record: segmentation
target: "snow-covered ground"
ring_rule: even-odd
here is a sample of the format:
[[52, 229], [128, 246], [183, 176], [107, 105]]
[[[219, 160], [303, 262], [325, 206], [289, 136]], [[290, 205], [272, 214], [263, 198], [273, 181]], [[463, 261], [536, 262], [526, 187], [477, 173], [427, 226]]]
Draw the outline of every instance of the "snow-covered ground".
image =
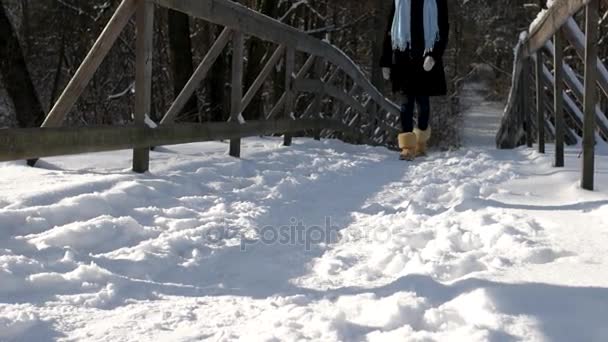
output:
[[[578, 148], [567, 149], [567, 168], [552, 169], [552, 154], [542, 155], [528, 149], [497, 151], [487, 130], [500, 110], [486, 103], [468, 114], [466, 147], [458, 151], [438, 152], [412, 163], [398, 162], [396, 153], [382, 148], [349, 145], [336, 141], [296, 139], [293, 147], [282, 147], [276, 138], [245, 139], [241, 161], [226, 156], [227, 144], [216, 142], [161, 148], [152, 154], [151, 172], [142, 176], [129, 173], [130, 151], [44, 159], [38, 168], [28, 168], [22, 163], [0, 163], [0, 341], [236, 341], [606, 341], [608, 333], [608, 152], [599, 151], [597, 176], [598, 192], [580, 190]], [[476, 125], [484, 117], [488, 125]]]

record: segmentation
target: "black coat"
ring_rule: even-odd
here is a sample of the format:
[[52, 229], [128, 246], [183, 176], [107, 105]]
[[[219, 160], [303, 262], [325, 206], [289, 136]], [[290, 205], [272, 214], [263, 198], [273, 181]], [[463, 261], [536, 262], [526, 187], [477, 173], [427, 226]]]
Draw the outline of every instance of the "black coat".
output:
[[437, 0], [438, 12], [438, 21], [440, 38], [435, 44], [433, 50], [429, 54], [434, 58], [436, 63], [433, 69], [428, 72], [423, 69], [423, 65], [425, 57], [424, 50], [424, 24], [423, 20], [424, 0], [411, 0], [412, 11], [411, 26], [412, 38], [411, 47], [405, 51], [393, 50], [392, 45], [391, 31], [395, 8], [394, 0], [388, 20], [380, 66], [391, 68], [391, 80], [394, 92], [401, 92], [407, 95], [442, 96], [447, 94], [447, 88], [443, 60], [443, 55], [448, 42], [449, 28], [447, 0]]

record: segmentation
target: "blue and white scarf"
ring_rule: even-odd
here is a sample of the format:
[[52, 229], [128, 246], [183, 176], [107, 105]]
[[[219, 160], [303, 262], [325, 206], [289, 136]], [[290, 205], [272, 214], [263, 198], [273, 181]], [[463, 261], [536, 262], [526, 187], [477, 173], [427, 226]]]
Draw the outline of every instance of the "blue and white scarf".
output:
[[[393, 20], [391, 33], [393, 50], [397, 50], [404, 51], [411, 46], [411, 0], [395, 0], [395, 12]], [[432, 51], [434, 45], [439, 39], [438, 12], [436, 0], [424, 0], [424, 11], [423, 11], [425, 47], [425, 53]]]

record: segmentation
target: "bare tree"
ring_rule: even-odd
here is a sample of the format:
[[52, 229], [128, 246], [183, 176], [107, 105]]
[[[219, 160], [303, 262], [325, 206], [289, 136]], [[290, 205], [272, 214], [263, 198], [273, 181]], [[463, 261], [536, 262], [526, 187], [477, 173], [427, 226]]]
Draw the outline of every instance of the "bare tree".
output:
[[[254, 37], [248, 38], [248, 61], [246, 71], [244, 77], [244, 83], [247, 88], [253, 83], [263, 67], [265, 57], [269, 57], [270, 54], [268, 50], [270, 45]], [[263, 91], [262, 88], [251, 102], [245, 111], [244, 116], [246, 120], [255, 120], [260, 118], [264, 110], [263, 100], [260, 95]], [[255, 9], [264, 14], [276, 18], [278, 14], [279, 0], [256, 0]]]
[[[173, 89], [174, 97], [177, 97], [188, 81], [193, 72], [193, 65], [192, 48], [189, 18], [186, 14], [172, 10], [168, 10], [168, 20], [169, 44], [171, 59], [171, 67], [173, 78]], [[188, 117], [193, 114], [198, 114], [198, 105], [196, 97], [192, 96], [182, 111], [182, 115]]]
[[14, 105], [17, 121], [20, 127], [28, 127], [39, 126], [44, 119], [45, 115], [38, 97], [25, 61], [24, 55], [16, 33], [9, 19], [2, 2], [0, 2], [0, 74], [7, 92]]
[[385, 0], [374, 0], [373, 2], [375, 6], [373, 13], [373, 26], [370, 35], [372, 39], [371, 79], [373, 84], [381, 91], [384, 89], [384, 82], [381, 69], [379, 66], [383, 48], [383, 43], [385, 31], [387, 27], [390, 23], [387, 22], [391, 3]]

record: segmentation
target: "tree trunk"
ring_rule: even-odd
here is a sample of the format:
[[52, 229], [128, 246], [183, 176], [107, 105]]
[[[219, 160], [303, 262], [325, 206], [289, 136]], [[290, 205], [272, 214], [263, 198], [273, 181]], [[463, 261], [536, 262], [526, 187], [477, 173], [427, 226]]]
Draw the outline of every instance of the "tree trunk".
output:
[[[206, 79], [206, 88], [207, 100], [209, 103], [210, 121], [225, 121], [229, 119], [228, 107], [228, 99], [226, 85], [228, 81], [227, 74], [229, 67], [227, 60], [226, 48], [213, 65]], [[209, 31], [210, 43], [213, 43], [221, 31], [221, 29], [209, 24]]]
[[379, 65], [383, 49], [384, 36], [387, 25], [388, 25], [387, 20], [389, 10], [390, 2], [383, 0], [375, 0], [376, 6], [375, 4], [376, 11], [374, 12], [373, 23], [373, 29], [369, 32], [373, 35], [372, 40], [372, 63], [371, 67], [372, 75], [372, 84], [382, 92], [384, 91], [385, 82], [382, 75], [382, 71]]
[[22, 0], [21, 4], [22, 10], [22, 39], [24, 40], [22, 49], [27, 52], [31, 45], [30, 42], [30, 21], [29, 0]]
[[[174, 83], [173, 85], [175, 98], [178, 96], [194, 72], [192, 52], [189, 19], [188, 15], [177, 11], [168, 10], [169, 43], [171, 58], [171, 65]], [[193, 95], [183, 109], [181, 114], [187, 117], [186, 120], [191, 121], [197, 117], [192, 115], [198, 113], [198, 105], [196, 96]]]
[[45, 115], [35, 89], [29, 72], [26, 64], [22, 49], [15, 31], [4, 9], [4, 5], [0, 1], [0, 73], [4, 85], [9, 96], [13, 102], [16, 114], [16, 119], [20, 127], [33, 127], [41, 125], [44, 119]]

